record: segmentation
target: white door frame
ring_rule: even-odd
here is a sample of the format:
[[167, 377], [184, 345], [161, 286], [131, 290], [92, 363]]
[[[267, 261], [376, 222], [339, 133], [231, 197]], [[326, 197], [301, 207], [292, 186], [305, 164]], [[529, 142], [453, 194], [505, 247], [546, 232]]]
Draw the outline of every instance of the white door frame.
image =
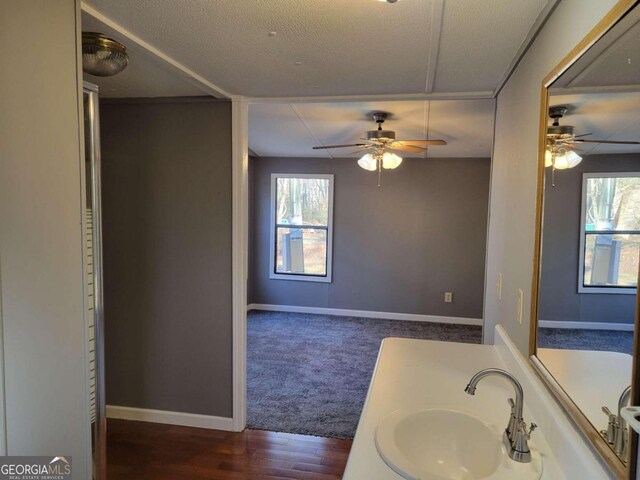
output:
[[246, 424], [246, 356], [247, 352], [246, 343], [247, 339], [246, 330], [248, 263], [248, 106], [247, 100], [243, 96], [232, 96], [232, 365], [233, 431], [244, 431]]

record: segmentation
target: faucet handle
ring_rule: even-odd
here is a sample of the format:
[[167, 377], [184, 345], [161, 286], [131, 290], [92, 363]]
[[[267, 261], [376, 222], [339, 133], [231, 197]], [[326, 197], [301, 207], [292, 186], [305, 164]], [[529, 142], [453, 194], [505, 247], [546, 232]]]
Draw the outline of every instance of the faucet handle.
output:
[[602, 408], [602, 412], [608, 416], [608, 422], [611, 424], [617, 424], [619, 419], [618, 418], [616, 414], [612, 412], [611, 411], [607, 406], [603, 406]]
[[609, 444], [613, 446], [618, 435], [618, 431], [619, 427], [618, 422], [618, 418], [616, 414], [610, 411], [610, 410], [607, 406], [603, 406], [602, 411], [608, 418], [608, 422], [607, 429], [602, 431], [601, 433], [605, 439]]
[[[533, 423], [531, 423], [529, 430], [530, 431], [527, 434], [528, 439], [530, 436], [537, 427], [538, 427], [537, 424]], [[526, 424], [525, 427], [526, 429]]]

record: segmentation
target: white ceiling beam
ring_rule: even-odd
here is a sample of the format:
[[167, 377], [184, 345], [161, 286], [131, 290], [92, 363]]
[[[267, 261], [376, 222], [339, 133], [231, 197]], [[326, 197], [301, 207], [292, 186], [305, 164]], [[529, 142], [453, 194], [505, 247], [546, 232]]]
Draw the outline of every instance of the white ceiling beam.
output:
[[[290, 104], [290, 107], [300, 121], [317, 142], [319, 146], [324, 146], [324, 144], [321, 140], [312, 129], [310, 125], [307, 123], [299, 109], [294, 104]], [[332, 160], [334, 158], [330, 150], [323, 150]]]
[[173, 70], [178, 72], [181, 77], [204, 92], [218, 98], [231, 98], [232, 94], [215, 85], [208, 80], [142, 39], [88, 4], [82, 1], [81, 6], [82, 11], [93, 17], [115, 31], [129, 42], [147, 51], [159, 59]]
[[246, 97], [249, 103], [324, 103], [357, 102], [392, 101], [439, 100], [461, 100], [494, 99], [493, 91], [479, 91], [477, 92], [458, 92], [436, 93], [393, 94], [369, 95], [318, 96], [300, 97]]
[[431, 33], [429, 41], [429, 57], [427, 69], [427, 75], [425, 84], [425, 92], [428, 94], [433, 92], [435, 82], [438, 58], [440, 50], [442, 26], [443, 26], [444, 12], [444, 6], [445, 0], [432, 0], [431, 17]]
[[550, 16], [558, 4], [560, 0], [548, 0], [544, 7], [540, 12], [535, 21], [529, 30], [526, 36], [501, 78], [494, 92], [494, 98], [498, 95], [517, 67], [520, 62], [536, 38]]

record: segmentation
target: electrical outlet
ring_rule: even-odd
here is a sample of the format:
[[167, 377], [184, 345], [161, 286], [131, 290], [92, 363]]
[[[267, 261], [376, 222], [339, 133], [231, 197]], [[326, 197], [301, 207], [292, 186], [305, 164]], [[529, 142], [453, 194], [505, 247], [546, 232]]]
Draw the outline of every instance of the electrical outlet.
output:
[[517, 313], [517, 319], [520, 325], [523, 321], [523, 310], [524, 298], [524, 294], [523, 290], [519, 289], [518, 288], [518, 292]]
[[445, 292], [445, 297], [444, 299], [445, 303], [452, 303], [453, 293], [451, 292]]
[[498, 276], [497, 291], [498, 300], [501, 301], [502, 299], [503, 276], [502, 272], [499, 272]]

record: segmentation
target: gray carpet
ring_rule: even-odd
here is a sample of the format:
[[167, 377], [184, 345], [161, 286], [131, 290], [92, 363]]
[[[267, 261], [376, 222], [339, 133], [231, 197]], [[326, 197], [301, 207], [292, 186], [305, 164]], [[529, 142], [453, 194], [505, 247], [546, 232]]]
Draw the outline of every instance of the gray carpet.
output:
[[443, 324], [318, 315], [254, 311], [248, 313], [248, 428], [340, 438], [353, 438], [357, 425], [382, 339], [389, 337], [415, 338], [458, 342], [481, 343], [481, 327]]
[[632, 354], [634, 332], [630, 331], [596, 330], [574, 329], [540, 328], [539, 333], [539, 346], [543, 348], [558, 348], [576, 350], [585, 350], [608, 351]]

